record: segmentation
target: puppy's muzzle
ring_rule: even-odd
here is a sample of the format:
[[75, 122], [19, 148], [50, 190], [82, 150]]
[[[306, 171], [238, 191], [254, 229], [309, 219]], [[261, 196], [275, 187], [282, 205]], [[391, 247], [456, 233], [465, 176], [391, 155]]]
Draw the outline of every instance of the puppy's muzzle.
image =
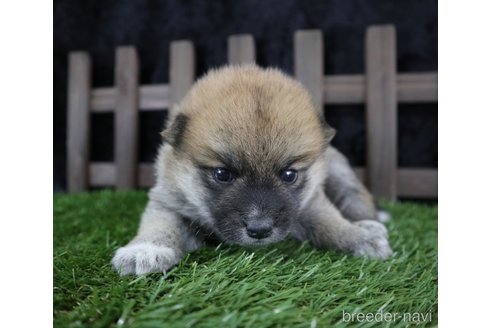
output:
[[246, 228], [247, 235], [252, 238], [259, 239], [263, 239], [269, 237], [273, 232], [273, 227], [271, 222], [267, 222], [270, 220], [243, 220], [243, 222]]

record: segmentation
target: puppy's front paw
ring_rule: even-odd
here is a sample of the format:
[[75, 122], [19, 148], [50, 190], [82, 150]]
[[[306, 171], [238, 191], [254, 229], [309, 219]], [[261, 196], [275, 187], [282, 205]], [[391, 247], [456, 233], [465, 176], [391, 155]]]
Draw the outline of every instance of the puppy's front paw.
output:
[[359, 256], [366, 256], [372, 258], [385, 259], [392, 255], [393, 252], [388, 241], [388, 233], [386, 227], [379, 222], [371, 220], [364, 220], [353, 223], [362, 230], [361, 239], [355, 241], [355, 244], [353, 250], [354, 255]]
[[171, 248], [163, 246], [159, 246], [151, 243], [135, 243], [119, 248], [115, 254], [111, 262], [114, 269], [121, 275], [141, 275], [153, 272], [164, 272], [174, 266], [179, 260], [179, 259], [175, 251]]

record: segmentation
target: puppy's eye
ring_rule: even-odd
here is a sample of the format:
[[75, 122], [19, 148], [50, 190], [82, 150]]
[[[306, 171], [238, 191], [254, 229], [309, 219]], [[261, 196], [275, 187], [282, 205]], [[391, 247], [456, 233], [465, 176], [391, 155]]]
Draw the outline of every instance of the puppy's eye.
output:
[[298, 172], [296, 170], [288, 169], [281, 172], [280, 177], [284, 182], [290, 184], [294, 183], [297, 179]]
[[216, 181], [220, 183], [229, 183], [233, 180], [234, 176], [233, 176], [232, 172], [227, 169], [222, 167], [218, 167], [213, 169], [213, 176]]

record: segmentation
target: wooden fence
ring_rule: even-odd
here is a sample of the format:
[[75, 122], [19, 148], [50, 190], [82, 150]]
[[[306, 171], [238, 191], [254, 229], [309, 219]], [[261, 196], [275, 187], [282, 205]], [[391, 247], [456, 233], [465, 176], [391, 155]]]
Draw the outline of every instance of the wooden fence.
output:
[[[192, 42], [184, 40], [170, 43], [170, 84], [139, 85], [138, 55], [134, 47], [118, 47], [116, 51], [115, 87], [91, 88], [91, 61], [87, 52], [74, 52], [69, 55], [67, 172], [68, 190], [73, 193], [86, 190], [91, 186], [115, 186], [117, 190], [151, 186], [154, 181], [151, 163], [138, 163], [138, 111], [152, 111], [170, 109], [171, 105], [181, 100], [193, 83], [195, 76], [195, 56]], [[318, 110], [322, 111], [324, 104], [366, 104], [367, 141], [367, 168], [354, 168], [359, 177], [377, 197], [392, 199], [398, 197], [437, 198], [437, 169], [416, 168], [397, 168], [397, 103], [437, 102], [437, 72], [397, 74], [396, 69], [396, 39], [394, 26], [369, 26], [365, 41], [365, 63], [366, 71], [364, 75], [342, 75], [324, 76], [323, 53], [324, 49], [322, 32], [318, 30], [307, 30], [297, 31], [294, 36], [294, 65], [295, 77], [307, 87]], [[89, 155], [90, 114], [115, 112], [115, 163], [90, 162]], [[228, 62], [233, 64], [255, 62], [255, 45], [251, 35], [235, 35], [228, 38]]]

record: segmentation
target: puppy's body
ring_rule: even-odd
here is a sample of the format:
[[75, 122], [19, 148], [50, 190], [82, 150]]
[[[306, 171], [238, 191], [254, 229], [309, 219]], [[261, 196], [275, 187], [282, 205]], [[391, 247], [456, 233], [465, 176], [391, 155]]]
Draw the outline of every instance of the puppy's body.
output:
[[316, 112], [307, 93], [299, 83], [275, 70], [263, 70], [254, 66], [224, 68], [212, 72], [197, 82], [179, 106], [170, 126], [163, 133], [165, 143], [161, 146], [155, 165], [156, 183], [149, 193], [149, 202], [143, 215], [137, 236], [126, 246], [117, 251], [111, 263], [122, 274], [142, 274], [158, 271], [165, 271], [177, 263], [183, 255], [202, 246], [209, 237], [223, 242], [250, 245], [269, 244], [283, 239], [289, 235], [300, 240], [308, 240], [319, 248], [330, 248], [358, 255], [385, 258], [392, 254], [385, 227], [376, 221], [377, 213], [371, 196], [355, 176], [345, 158], [328, 144], [335, 133]]

